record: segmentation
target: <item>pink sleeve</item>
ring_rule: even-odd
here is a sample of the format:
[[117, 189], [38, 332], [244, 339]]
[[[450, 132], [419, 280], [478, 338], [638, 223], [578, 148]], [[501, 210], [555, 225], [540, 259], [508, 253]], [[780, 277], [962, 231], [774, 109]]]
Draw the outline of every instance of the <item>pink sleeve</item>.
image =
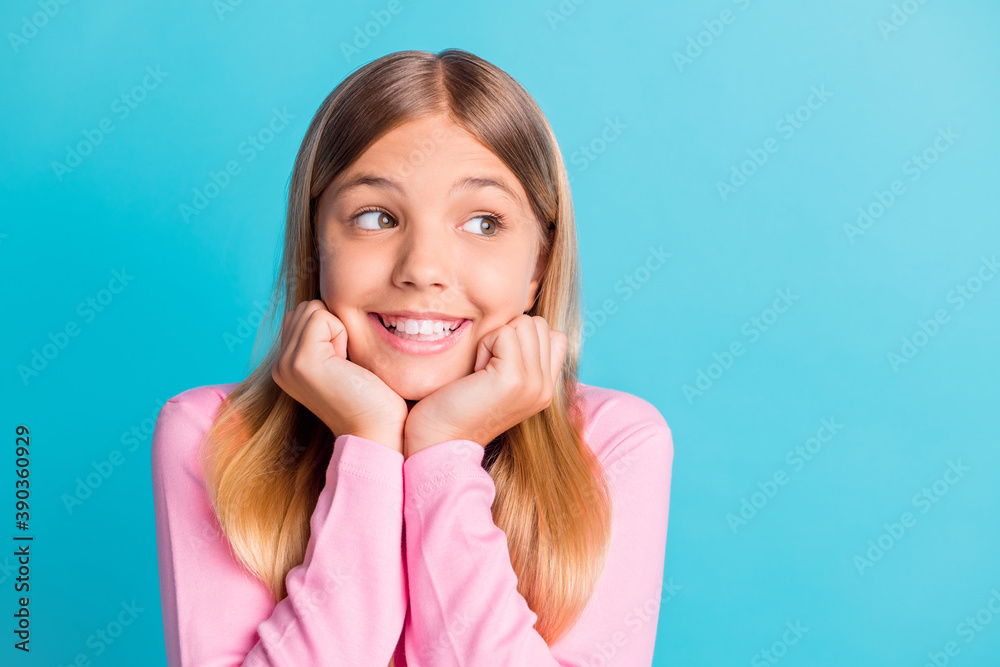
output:
[[518, 592], [505, 534], [492, 520], [491, 507], [496, 491], [492, 477], [482, 468], [483, 446], [463, 439], [440, 443], [416, 453], [404, 462], [404, 514], [410, 610], [405, 631], [407, 667], [567, 666], [616, 665], [635, 667], [652, 663], [662, 589], [673, 447], [670, 429], [654, 406], [638, 398], [606, 412], [609, 416], [600, 429], [592, 429], [611, 488], [613, 505], [612, 540], [606, 565], [594, 593], [573, 628], [550, 648], [533, 627], [538, 618]]
[[198, 459], [199, 444], [223, 399], [217, 390], [208, 385], [190, 390], [166, 402], [158, 417], [152, 443], [152, 467], [159, 573], [167, 661], [170, 667], [217, 667], [241, 665], [387, 665], [402, 632], [407, 602], [402, 545], [402, 454], [379, 444], [348, 435], [337, 438], [324, 485], [310, 520], [311, 533], [303, 562], [290, 570], [286, 578], [288, 595], [275, 606], [265, 585], [241, 567], [220, 529], [204, 483]]

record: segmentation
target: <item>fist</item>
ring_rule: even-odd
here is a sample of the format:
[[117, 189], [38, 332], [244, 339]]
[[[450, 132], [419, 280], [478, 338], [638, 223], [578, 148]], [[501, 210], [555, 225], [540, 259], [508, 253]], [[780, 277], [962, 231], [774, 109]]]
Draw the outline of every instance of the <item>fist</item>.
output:
[[348, 334], [342, 322], [328, 310], [321, 299], [300, 302], [295, 309], [286, 313], [283, 319], [280, 351], [272, 366], [272, 378], [283, 390], [324, 422], [336, 436], [350, 434], [373, 440], [402, 453], [402, 434], [407, 415], [406, 402], [374, 374], [347, 359]]

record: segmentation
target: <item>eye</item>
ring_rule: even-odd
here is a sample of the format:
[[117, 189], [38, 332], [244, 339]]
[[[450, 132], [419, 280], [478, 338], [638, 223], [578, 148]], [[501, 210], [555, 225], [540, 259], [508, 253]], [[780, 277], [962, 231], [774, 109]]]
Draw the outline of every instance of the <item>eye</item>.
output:
[[494, 236], [504, 229], [505, 225], [500, 214], [492, 214], [491, 215], [477, 216], [470, 219], [464, 227], [474, 234], [488, 236]]
[[380, 209], [370, 209], [360, 212], [354, 219], [354, 224], [363, 229], [371, 231], [381, 229], [387, 229], [395, 226], [395, 221], [388, 213]]

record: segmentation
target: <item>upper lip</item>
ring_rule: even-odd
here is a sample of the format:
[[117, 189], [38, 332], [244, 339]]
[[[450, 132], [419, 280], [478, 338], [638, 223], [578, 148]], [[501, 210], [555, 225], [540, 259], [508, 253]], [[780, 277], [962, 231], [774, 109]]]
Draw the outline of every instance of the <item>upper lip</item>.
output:
[[399, 317], [415, 319], [453, 321], [461, 321], [467, 318], [458, 317], [438, 312], [430, 311], [420, 312], [414, 311], [403, 310], [399, 311], [377, 311], [376, 314], [385, 317]]

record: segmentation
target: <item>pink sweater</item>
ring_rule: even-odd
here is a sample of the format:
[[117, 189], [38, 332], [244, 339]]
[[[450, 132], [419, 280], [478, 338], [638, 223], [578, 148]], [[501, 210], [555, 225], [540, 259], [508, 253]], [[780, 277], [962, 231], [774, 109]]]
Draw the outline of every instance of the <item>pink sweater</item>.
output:
[[400, 452], [351, 434], [337, 437], [323, 488], [310, 521], [311, 533], [303, 562], [289, 571], [286, 580], [288, 595], [275, 606], [265, 586], [240, 566], [222, 533], [208, 497], [198, 456], [200, 442], [223, 400], [236, 383], [194, 387], [170, 399], [159, 412], [152, 443], [152, 471], [160, 584], [167, 661], [170, 667], [215, 667], [245, 665], [383, 667], [394, 654], [397, 667], [539, 667], [609, 665], [640, 667], [652, 662], [662, 588], [673, 446], [669, 427], [654, 405], [626, 392], [579, 384], [587, 418], [584, 437], [604, 466], [611, 487], [613, 507], [612, 540], [605, 569], [578, 622], [557, 642], [549, 647], [533, 627], [537, 617], [518, 592], [504, 532], [491, 519], [496, 486], [482, 466], [484, 447], [464, 439], [438, 443], [405, 460]]

